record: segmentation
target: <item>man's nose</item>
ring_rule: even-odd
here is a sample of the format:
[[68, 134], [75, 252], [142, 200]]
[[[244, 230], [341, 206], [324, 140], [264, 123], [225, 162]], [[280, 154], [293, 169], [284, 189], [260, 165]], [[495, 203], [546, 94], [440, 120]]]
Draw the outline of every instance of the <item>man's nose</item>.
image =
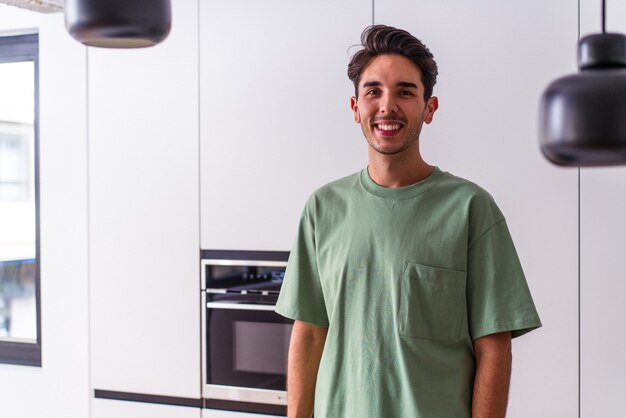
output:
[[380, 109], [379, 109], [382, 114], [389, 114], [396, 113], [398, 109], [397, 104], [393, 95], [387, 94], [386, 94], [382, 96], [380, 103]]

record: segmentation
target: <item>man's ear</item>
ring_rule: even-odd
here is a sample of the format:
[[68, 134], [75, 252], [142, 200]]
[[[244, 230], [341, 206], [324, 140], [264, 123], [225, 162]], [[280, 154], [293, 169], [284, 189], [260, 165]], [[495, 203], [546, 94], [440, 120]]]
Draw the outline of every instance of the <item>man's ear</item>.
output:
[[354, 114], [354, 119], [356, 123], [360, 123], [360, 114], [358, 108], [357, 98], [354, 95], [350, 100], [350, 106]]
[[426, 104], [424, 119], [425, 123], [429, 124], [433, 121], [434, 114], [438, 108], [438, 98], [435, 96], [431, 96]]

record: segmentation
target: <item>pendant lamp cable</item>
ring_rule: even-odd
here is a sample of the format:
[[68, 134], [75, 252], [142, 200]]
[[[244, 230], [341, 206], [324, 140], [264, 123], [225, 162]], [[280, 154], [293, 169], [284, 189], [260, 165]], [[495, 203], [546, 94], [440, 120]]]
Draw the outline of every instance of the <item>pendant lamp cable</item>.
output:
[[602, 0], [602, 33], [606, 33], [606, 0]]

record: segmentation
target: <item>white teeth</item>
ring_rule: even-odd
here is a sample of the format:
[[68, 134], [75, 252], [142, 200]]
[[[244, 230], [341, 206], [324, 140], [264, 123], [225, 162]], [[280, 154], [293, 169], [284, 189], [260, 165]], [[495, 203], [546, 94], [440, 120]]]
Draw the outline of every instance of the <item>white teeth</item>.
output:
[[379, 124], [378, 127], [380, 129], [386, 131], [396, 130], [400, 129], [400, 125], [399, 124], [383, 125]]

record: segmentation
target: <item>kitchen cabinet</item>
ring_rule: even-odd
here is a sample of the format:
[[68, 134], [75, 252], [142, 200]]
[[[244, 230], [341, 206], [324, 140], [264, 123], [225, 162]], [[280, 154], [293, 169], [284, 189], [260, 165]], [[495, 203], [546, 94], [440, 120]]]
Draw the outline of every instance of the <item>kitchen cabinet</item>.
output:
[[623, 325], [623, 320], [626, 316], [626, 306], [623, 299], [626, 294], [626, 284], [622, 267], [624, 263], [624, 251], [626, 247], [626, 223], [624, 219], [626, 212], [626, 168], [583, 169], [581, 173], [581, 381], [581, 408], [583, 417], [600, 416], [612, 416], [623, 407], [623, 392], [626, 388], [622, 371], [626, 369], [626, 332]]
[[479, 4], [460, 0], [441, 2], [418, 2], [406, 0], [376, 0], [375, 5], [375, 22], [405, 28], [422, 40], [431, 49], [439, 66], [439, 77], [433, 93], [439, 97], [439, 108], [431, 125], [424, 125], [420, 141], [425, 160], [455, 174], [476, 182], [491, 193], [506, 217], [540, 315], [545, 327], [513, 342], [514, 363], [508, 417], [571, 417], [577, 415], [577, 284], [577, 171], [557, 168], [548, 163], [540, 153], [537, 134], [539, 98], [548, 83], [562, 74], [576, 71], [577, 4], [568, 0], [517, 2], [484, 1]]
[[202, 418], [201, 409], [197, 408], [166, 405], [135, 402], [121, 401], [105, 399], [93, 399], [91, 406], [91, 418], [192, 418]]
[[174, 24], [170, 36], [161, 44], [153, 48], [133, 50], [111, 50], [92, 48], [88, 49], [89, 153], [89, 239], [91, 342], [91, 386], [95, 389], [190, 398], [200, 398], [200, 344], [198, 146], [198, 0], [173, 1]]
[[332, 180], [353, 173], [366, 165], [366, 146], [359, 127], [354, 122], [348, 102], [354, 90], [346, 74], [350, 46], [358, 43], [361, 30], [371, 23], [371, 0], [289, 2], [280, 0], [258, 2], [233, 0], [229, 1], [203, 1], [200, 5], [200, 62], [201, 246], [205, 249], [265, 250], [290, 250], [301, 211], [308, 196], [314, 189]]
[[[623, 372], [626, 368], [626, 333], [622, 322], [626, 315], [624, 300], [626, 285], [622, 268], [626, 246], [626, 168], [621, 167], [580, 169], [580, 233], [581, 251], [580, 268], [581, 292], [580, 311], [581, 359], [581, 417], [619, 415], [623, 407], [623, 394], [626, 390], [626, 383], [623, 378]], [[582, 0], [581, 5], [581, 36], [601, 32], [600, 1]], [[607, 32], [626, 33], [626, 5], [622, 2], [607, 2]], [[574, 43], [570, 48], [576, 48]]]
[[202, 418], [280, 418], [274, 415], [265, 415], [253, 413], [248, 413], [229, 411], [204, 409], [202, 412]]

